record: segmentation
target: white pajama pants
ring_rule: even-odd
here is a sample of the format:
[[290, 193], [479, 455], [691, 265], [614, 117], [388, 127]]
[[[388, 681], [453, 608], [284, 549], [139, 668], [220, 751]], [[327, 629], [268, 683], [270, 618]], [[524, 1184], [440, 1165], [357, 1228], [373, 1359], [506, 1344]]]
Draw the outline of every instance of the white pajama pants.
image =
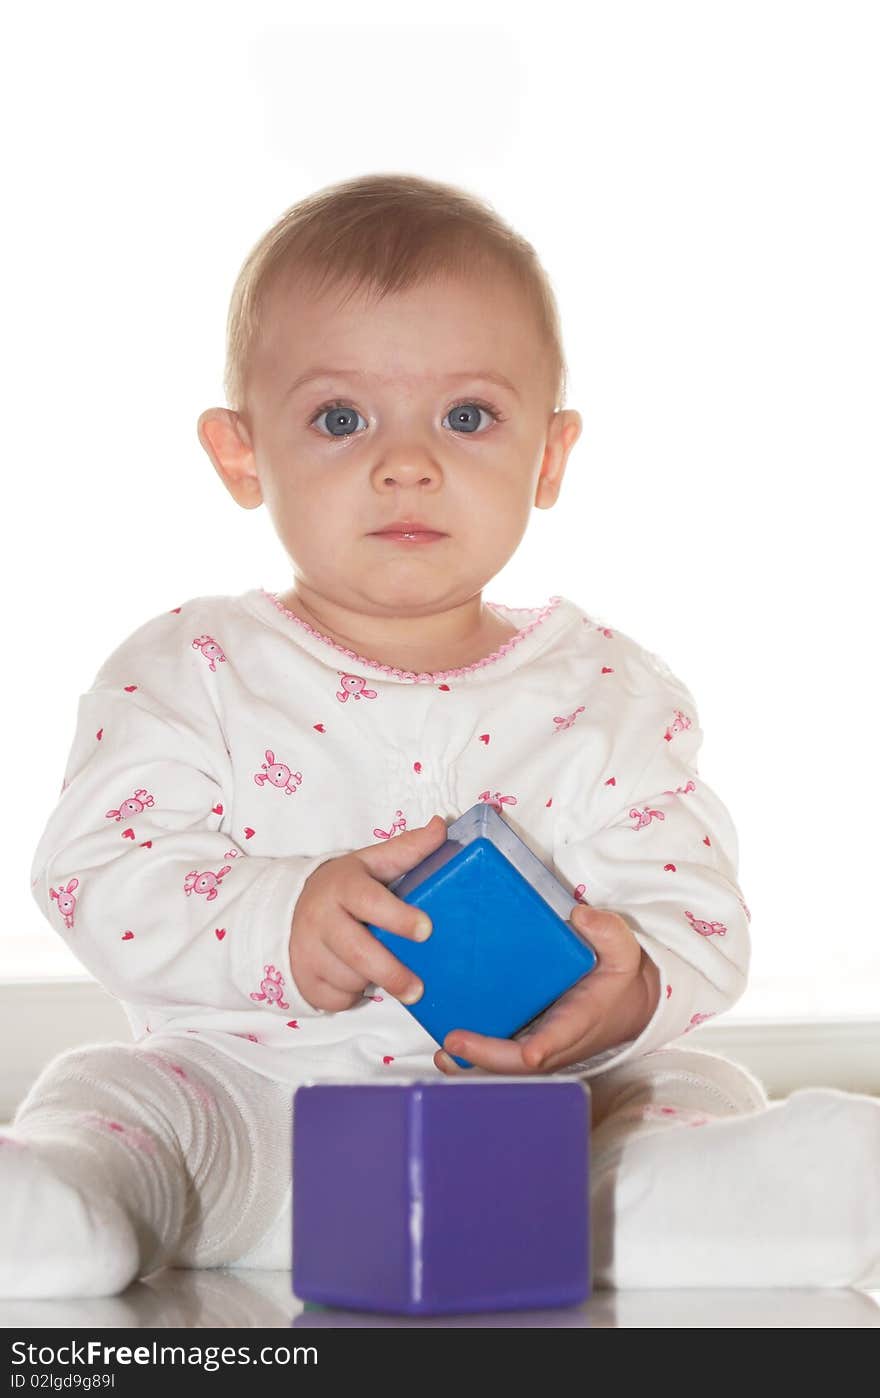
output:
[[[122, 1203], [137, 1232], [142, 1277], [164, 1266], [211, 1268], [226, 1266], [288, 1268], [291, 1262], [291, 1158], [293, 1085], [267, 1079], [200, 1042], [154, 1038], [147, 1044], [112, 1043], [78, 1048], [60, 1055], [47, 1066], [16, 1112], [12, 1132], [24, 1140], [65, 1142], [64, 1170], [71, 1182], [104, 1189]], [[627, 1227], [625, 1179], [627, 1144], [644, 1133], [677, 1132], [709, 1121], [760, 1112], [769, 1105], [761, 1085], [744, 1069], [715, 1055], [689, 1049], [671, 1048], [654, 1052], [587, 1080], [592, 1094], [591, 1215], [594, 1286], [619, 1286], [621, 1241]], [[645, 1247], [656, 1248], [657, 1238], [645, 1238]], [[632, 1267], [633, 1239], [626, 1243]]]

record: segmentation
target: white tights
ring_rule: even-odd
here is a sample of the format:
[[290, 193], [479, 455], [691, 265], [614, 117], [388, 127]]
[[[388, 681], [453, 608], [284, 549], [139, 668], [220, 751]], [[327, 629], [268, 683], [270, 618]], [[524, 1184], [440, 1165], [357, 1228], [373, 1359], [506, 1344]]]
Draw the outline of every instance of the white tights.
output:
[[[198, 1042], [153, 1040], [149, 1045], [116, 1043], [73, 1049], [50, 1062], [16, 1113], [11, 1131], [0, 1133], [0, 1297], [62, 1297], [112, 1295], [163, 1266], [290, 1268], [292, 1085], [266, 1079]], [[712, 1054], [670, 1047], [589, 1079], [593, 1105], [590, 1170], [593, 1277], [596, 1287], [880, 1286], [880, 1099], [812, 1088], [770, 1106], [759, 1083], [742, 1068]]]

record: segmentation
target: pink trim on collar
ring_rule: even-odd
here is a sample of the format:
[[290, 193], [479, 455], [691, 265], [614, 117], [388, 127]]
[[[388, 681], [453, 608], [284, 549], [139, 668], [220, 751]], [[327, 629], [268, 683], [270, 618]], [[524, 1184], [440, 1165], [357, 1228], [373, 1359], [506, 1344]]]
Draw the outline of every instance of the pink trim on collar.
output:
[[280, 612], [306, 630], [309, 635], [331, 647], [362, 668], [368, 668], [418, 683], [429, 683], [467, 674], [487, 666], [501, 659], [555, 611], [562, 599], [559, 595], [553, 595], [545, 606], [533, 608], [510, 608], [487, 602], [488, 606], [502, 606], [505, 610], [532, 611], [539, 613], [528, 625], [518, 631], [489, 656], [465, 666], [437, 672], [415, 672], [388, 665], [360, 655], [317, 630], [284, 606], [277, 595], [261, 587], [262, 594], [272, 602]]

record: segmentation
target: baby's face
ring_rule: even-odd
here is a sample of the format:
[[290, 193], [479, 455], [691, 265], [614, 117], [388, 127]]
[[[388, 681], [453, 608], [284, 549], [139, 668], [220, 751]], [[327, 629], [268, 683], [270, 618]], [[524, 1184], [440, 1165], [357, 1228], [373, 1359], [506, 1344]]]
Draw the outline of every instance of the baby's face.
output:
[[[276, 291], [255, 361], [247, 414], [212, 408], [199, 419], [199, 434], [225, 484], [244, 508], [266, 502], [277, 532], [301, 580], [319, 596], [347, 610], [381, 616], [421, 616], [467, 601], [498, 573], [518, 547], [533, 507], [547, 508], [555, 502], [568, 454], [581, 429], [577, 412], [554, 412], [548, 358], [523, 295], [503, 280], [484, 278], [464, 281], [446, 279], [374, 301], [362, 293], [340, 308], [341, 291], [316, 297], [292, 286]], [[381, 537], [376, 531], [399, 519], [415, 520], [443, 535], [434, 542], [414, 544]]]

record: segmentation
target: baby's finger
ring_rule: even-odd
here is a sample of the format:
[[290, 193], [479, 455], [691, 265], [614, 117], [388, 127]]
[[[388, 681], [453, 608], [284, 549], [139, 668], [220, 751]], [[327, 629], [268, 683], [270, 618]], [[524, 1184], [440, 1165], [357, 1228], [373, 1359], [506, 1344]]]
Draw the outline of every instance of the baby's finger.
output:
[[433, 930], [431, 920], [428, 914], [399, 898], [384, 885], [362, 870], [345, 889], [344, 906], [353, 917], [365, 923], [369, 922], [382, 930], [420, 942], [427, 940]]
[[364, 985], [372, 983], [383, 988], [407, 1005], [416, 1003], [425, 991], [420, 979], [391, 953], [362, 923], [340, 906], [334, 915], [331, 929], [325, 938], [325, 943], [340, 960], [363, 977]]
[[[473, 1032], [456, 1029], [446, 1036], [443, 1046], [446, 1054], [463, 1058], [477, 1068], [498, 1074], [513, 1075], [524, 1075], [534, 1071], [524, 1060], [520, 1046], [516, 1041], [483, 1036]], [[450, 1058], [439, 1055], [434, 1060], [442, 1071], [449, 1073], [473, 1071], [470, 1069], [462, 1069]]]
[[333, 1012], [345, 1011], [360, 1003], [362, 998], [357, 992], [350, 992], [342, 990], [317, 976], [314, 976], [310, 994], [305, 998], [316, 1008]]
[[314, 959], [314, 972], [321, 980], [338, 989], [347, 992], [363, 992], [370, 983], [368, 978], [341, 959], [325, 944], [325, 943], [321, 943]]
[[586, 905], [579, 905], [573, 911], [570, 919], [575, 928], [584, 935], [597, 954], [598, 962], [596, 969], [605, 972], [630, 972], [638, 967], [641, 957], [641, 948], [634, 934], [622, 916], [610, 910], [600, 909]]
[[597, 1012], [593, 974], [583, 978], [567, 991], [542, 1014], [517, 1040], [521, 1047], [523, 1058], [532, 1071], [544, 1070], [551, 1065], [555, 1057], [569, 1054], [576, 1046], [581, 1056], [587, 1056], [586, 1052], [580, 1053], [588, 1047], [592, 1027], [599, 1028], [602, 1016]]

